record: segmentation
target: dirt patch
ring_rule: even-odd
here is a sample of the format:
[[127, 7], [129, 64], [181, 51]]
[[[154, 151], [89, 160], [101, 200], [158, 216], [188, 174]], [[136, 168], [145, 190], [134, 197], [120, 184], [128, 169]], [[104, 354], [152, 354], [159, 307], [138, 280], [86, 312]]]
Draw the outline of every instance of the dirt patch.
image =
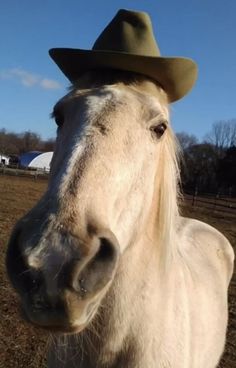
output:
[[[5, 259], [6, 245], [13, 226], [20, 217], [30, 209], [41, 196], [45, 190], [47, 185], [47, 181], [41, 179], [35, 180], [31, 178], [0, 176], [0, 301], [0, 314], [1, 318], [0, 337], [0, 368], [40, 368], [45, 367], [45, 359], [47, 347], [47, 335], [37, 331], [24, 323], [19, 316], [18, 308], [17, 297], [10, 287], [5, 272]], [[182, 211], [184, 215], [204, 221], [216, 227], [226, 235], [236, 250], [236, 219], [223, 215], [219, 212], [209, 211], [201, 207], [197, 207], [193, 208], [189, 203], [182, 203]], [[220, 365], [221, 368], [236, 368], [236, 273], [234, 275], [229, 292], [229, 307], [230, 315], [226, 349]]]
[[5, 259], [6, 245], [13, 226], [19, 218], [27, 212], [35, 203], [40, 197], [46, 188], [47, 182], [44, 180], [35, 180], [31, 178], [0, 176], [0, 301], [0, 314], [1, 318], [0, 339], [0, 368], [23, 368], [27, 367], [34, 368], [39, 368], [44, 367], [46, 344], [47, 346], [47, 338], [39, 333], [34, 329], [22, 322], [18, 309], [17, 297], [10, 287], [5, 272]]

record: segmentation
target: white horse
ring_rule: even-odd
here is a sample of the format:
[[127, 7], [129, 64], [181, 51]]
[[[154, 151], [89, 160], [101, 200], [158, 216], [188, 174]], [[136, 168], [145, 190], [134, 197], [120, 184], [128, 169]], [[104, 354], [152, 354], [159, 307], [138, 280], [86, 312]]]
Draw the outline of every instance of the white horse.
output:
[[177, 189], [179, 176], [175, 140], [170, 126], [167, 97], [161, 87], [149, 79], [137, 75], [113, 71], [101, 73], [97, 76], [95, 72], [85, 74], [67, 95], [55, 105], [53, 115], [58, 125], [58, 135], [51, 168], [51, 175], [47, 191], [37, 205], [17, 224], [10, 240], [7, 261], [8, 272], [14, 286], [21, 296], [25, 317], [33, 324], [62, 334], [55, 334], [49, 354], [48, 363], [49, 368], [71, 367], [84, 368], [216, 368], [224, 348], [227, 323], [227, 291], [233, 268], [233, 251], [227, 239], [218, 231], [205, 223], [179, 216], [177, 202]]

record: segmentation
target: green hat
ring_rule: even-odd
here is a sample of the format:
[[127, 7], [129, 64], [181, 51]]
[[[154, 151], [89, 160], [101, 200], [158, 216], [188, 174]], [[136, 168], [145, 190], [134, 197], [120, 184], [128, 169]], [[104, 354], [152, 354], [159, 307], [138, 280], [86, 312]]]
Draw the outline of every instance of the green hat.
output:
[[49, 54], [69, 80], [73, 83], [85, 72], [90, 70], [109, 69], [115, 69], [133, 72], [145, 75], [153, 79], [159, 83], [168, 95], [170, 103], [178, 100], [188, 93], [195, 83], [197, 76], [197, 66], [194, 61], [188, 58], [176, 57], [161, 57], [159, 49], [153, 34], [152, 26], [150, 18], [147, 13], [130, 11], [121, 9], [103, 31], [94, 44], [92, 50], [86, 50], [66, 48], [54, 48], [49, 51]]

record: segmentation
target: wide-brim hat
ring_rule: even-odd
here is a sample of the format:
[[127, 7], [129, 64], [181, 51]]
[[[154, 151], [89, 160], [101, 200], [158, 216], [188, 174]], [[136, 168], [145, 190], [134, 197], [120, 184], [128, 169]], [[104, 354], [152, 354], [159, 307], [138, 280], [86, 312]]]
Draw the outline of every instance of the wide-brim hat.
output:
[[195, 83], [197, 76], [197, 65], [192, 59], [181, 57], [162, 57], [154, 36], [150, 17], [147, 13], [130, 11], [121, 9], [103, 31], [94, 44], [92, 50], [87, 50], [67, 48], [54, 48], [49, 50], [49, 54], [61, 70], [73, 84], [83, 73], [90, 70], [109, 69], [114, 69], [128, 71], [142, 74], [158, 82], [167, 94], [170, 102], [178, 100], [188, 93]]

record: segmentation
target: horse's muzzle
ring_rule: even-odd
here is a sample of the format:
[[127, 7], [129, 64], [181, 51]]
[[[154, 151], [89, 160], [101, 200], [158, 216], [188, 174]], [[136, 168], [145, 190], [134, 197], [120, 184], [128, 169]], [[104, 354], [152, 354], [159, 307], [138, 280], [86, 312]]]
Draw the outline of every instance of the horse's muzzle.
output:
[[61, 233], [57, 230], [51, 231], [36, 244], [32, 240], [35, 236], [29, 236], [25, 230], [18, 224], [13, 233], [9, 243], [6, 262], [8, 274], [11, 282], [21, 298], [25, 319], [36, 325], [55, 331], [68, 332], [80, 331], [92, 319], [96, 312], [101, 300], [114, 277], [119, 258], [119, 245], [113, 233], [107, 230], [97, 232], [85, 241], [76, 236], [65, 232]]

